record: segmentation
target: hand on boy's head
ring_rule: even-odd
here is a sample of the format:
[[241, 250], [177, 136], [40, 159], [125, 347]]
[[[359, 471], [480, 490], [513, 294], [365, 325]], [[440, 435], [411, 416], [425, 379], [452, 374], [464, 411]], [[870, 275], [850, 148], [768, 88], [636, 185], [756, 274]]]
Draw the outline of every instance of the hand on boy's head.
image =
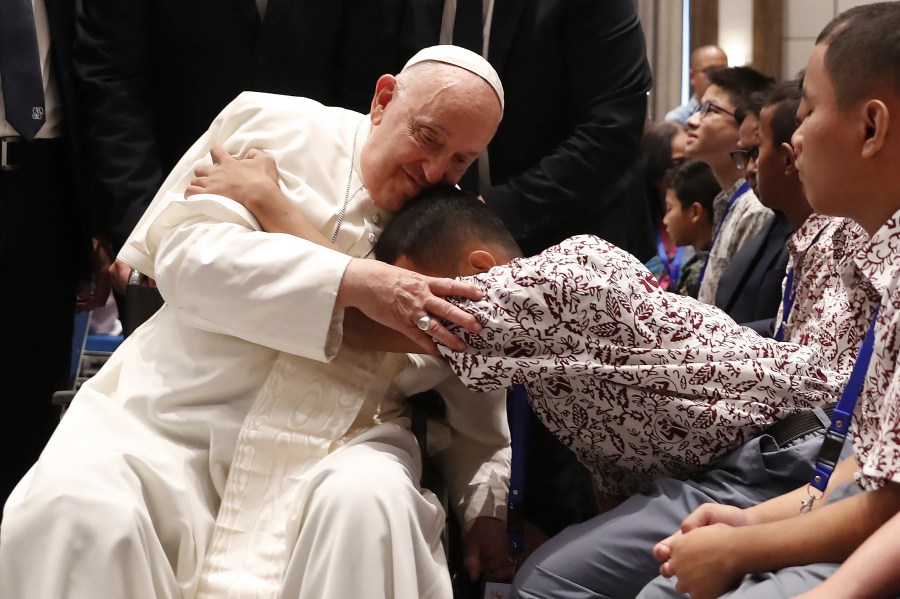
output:
[[443, 299], [451, 296], [479, 300], [483, 298], [483, 292], [477, 286], [450, 279], [428, 277], [374, 260], [354, 259], [349, 262], [340, 284], [336, 304], [340, 308], [354, 307], [374, 321], [402, 333], [432, 353], [436, 352], [435, 342], [440, 342], [455, 351], [465, 351], [466, 344], [443, 325], [442, 320], [452, 323], [476, 334], [483, 329], [474, 316]]

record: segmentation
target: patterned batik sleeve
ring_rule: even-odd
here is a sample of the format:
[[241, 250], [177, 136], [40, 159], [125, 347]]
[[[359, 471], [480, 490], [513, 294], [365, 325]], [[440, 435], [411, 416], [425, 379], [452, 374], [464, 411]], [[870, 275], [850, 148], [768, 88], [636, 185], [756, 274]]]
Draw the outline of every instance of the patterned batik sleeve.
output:
[[[900, 354], [900, 294], [895, 293], [890, 299], [892, 306], [881, 306], [885, 316], [890, 316], [890, 332], [882, 337], [886, 342], [874, 352], [872, 359], [873, 371], [877, 389], [872, 402], [863, 405], [861, 411], [857, 411], [856, 424], [861, 434], [853, 439], [858, 459], [862, 464], [860, 480], [864, 487], [870, 489], [878, 488], [888, 481], [900, 482], [900, 370], [897, 366], [897, 358]], [[865, 403], [865, 395], [859, 400]]]
[[634, 298], [652, 292], [663, 293], [653, 275], [631, 255], [595, 237], [580, 236], [569, 239], [537, 256], [517, 260], [469, 279], [485, 291], [485, 298], [478, 301], [464, 301], [460, 306], [476, 316], [486, 330], [476, 336], [456, 328], [470, 347], [467, 352], [455, 353], [444, 347], [439, 348], [458, 374], [471, 389], [490, 390], [544, 378], [573, 367], [601, 349], [598, 340], [609, 339], [609, 350], [620, 341], [632, 346], [656, 346], [657, 335], [642, 322], [640, 313], [631, 309]]
[[595, 237], [580, 235], [533, 257], [518, 260], [471, 279], [485, 290], [485, 299], [476, 302], [462, 301], [460, 306], [476, 315], [485, 329], [476, 335], [451, 327], [470, 346], [464, 353], [439, 348], [463, 383], [473, 389], [490, 390], [524, 382], [537, 417], [589, 468], [603, 493], [629, 493], [656, 477], [688, 475], [720, 457], [781, 417], [833, 400], [843, 380], [818, 366], [819, 355], [812, 349], [789, 344], [779, 344], [738, 325], [719, 309], [660, 289], [652, 274], [631, 255]]

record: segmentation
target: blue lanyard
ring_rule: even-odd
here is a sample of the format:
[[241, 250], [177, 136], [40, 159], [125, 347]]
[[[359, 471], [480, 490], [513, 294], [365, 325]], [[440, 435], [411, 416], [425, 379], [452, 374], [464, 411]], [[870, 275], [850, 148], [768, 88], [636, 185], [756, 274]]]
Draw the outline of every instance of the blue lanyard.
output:
[[507, 529], [509, 554], [514, 560], [518, 560], [524, 553], [525, 452], [529, 421], [528, 416], [530, 409], [527, 392], [524, 386], [520, 384], [515, 384], [509, 390], [507, 396], [507, 406], [510, 429], [512, 458], [507, 509]]
[[[722, 227], [726, 221], [729, 213], [738, 198], [751, 189], [748, 182], [746, 180], [732, 195], [727, 204], [721, 220], [717, 226], [709, 246], [712, 250], [715, 246], [716, 241]], [[698, 288], [701, 286], [709, 261], [708, 257], [701, 269], [697, 284]]]
[[865, 377], [872, 354], [874, 342], [874, 332], [880, 308], [880, 303], [875, 310], [866, 337], [859, 351], [849, 379], [833, 412], [830, 425], [827, 431], [815, 463], [814, 472], [809, 484], [820, 491], [824, 492], [842, 451], [844, 441], [848, 433], [855, 406], [865, 381]]
[[[783, 299], [783, 305], [782, 318], [779, 327], [774, 336], [774, 340], [778, 342], [783, 342], [785, 333], [784, 328], [793, 306], [795, 298], [795, 292], [793, 288], [793, 283], [795, 271], [793, 267], [787, 274]], [[807, 248], [812, 248], [827, 227], [827, 225], [821, 228]]]
[[665, 271], [668, 275], [671, 286], [674, 287], [680, 278], [681, 270], [684, 260], [683, 256], [685, 251], [685, 246], [680, 246], [676, 248], [673, 258], [670, 260], [668, 253], [659, 231], [657, 234], [657, 253]]

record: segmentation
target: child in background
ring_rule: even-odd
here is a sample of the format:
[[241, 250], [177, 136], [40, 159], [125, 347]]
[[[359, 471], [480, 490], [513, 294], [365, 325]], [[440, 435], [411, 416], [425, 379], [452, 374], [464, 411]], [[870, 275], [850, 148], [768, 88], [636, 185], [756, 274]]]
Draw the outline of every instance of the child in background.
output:
[[691, 159], [675, 169], [665, 199], [666, 209], [663, 221], [669, 237], [676, 246], [692, 246], [696, 252], [683, 267], [679, 279], [670, 291], [696, 298], [699, 287], [700, 273], [708, 256], [713, 232], [713, 200], [722, 190], [707, 163]]
[[657, 254], [644, 265], [654, 274], [663, 289], [671, 289], [680, 277], [683, 265], [691, 258], [692, 250], [689, 245], [678, 247], [667, 234], [663, 222], [665, 211], [665, 197], [673, 169], [685, 161], [684, 150], [687, 139], [686, 129], [680, 123], [669, 121], [650, 122], [643, 133], [638, 161], [644, 180], [656, 242]]
[[[690, 596], [694, 599], [724, 596], [745, 599], [792, 598], [826, 580], [865, 540], [900, 511], [900, 317], [900, 170], [900, 141], [896, 115], [900, 113], [900, 1], [860, 5], [841, 13], [820, 33], [805, 72], [797, 128], [791, 140], [797, 170], [810, 206], [819, 213], [854, 219], [871, 236], [840, 275], [845, 285], [855, 293], [849, 311], [877, 314], [855, 362], [853, 377], [859, 385], [849, 385], [844, 411], [854, 410], [850, 427], [854, 456], [837, 463], [834, 450], [844, 433], [831, 432], [825, 437], [832, 440], [816, 463], [817, 477], [804, 487], [744, 510], [728, 506], [707, 504], [699, 508], [654, 549], [662, 575], [672, 579], [654, 581], [637, 596], [641, 599]], [[889, 588], [883, 596], [876, 591], [847, 589], [846, 597], [896, 596], [897, 588]], [[835, 410], [834, 430], [846, 431], [849, 422]], [[869, 545], [848, 565], [850, 569], [872, 553]], [[875, 552], [887, 532], [874, 537]], [[873, 576], [884, 572], [880, 565], [873, 564]]]

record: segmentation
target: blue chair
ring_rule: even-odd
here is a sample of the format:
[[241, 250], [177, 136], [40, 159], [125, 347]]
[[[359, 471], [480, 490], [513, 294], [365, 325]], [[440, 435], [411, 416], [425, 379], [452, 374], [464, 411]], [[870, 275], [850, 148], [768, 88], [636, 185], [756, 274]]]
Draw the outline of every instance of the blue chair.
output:
[[70, 373], [67, 388], [55, 391], [50, 402], [60, 409], [61, 418], [70, 404], [81, 384], [95, 374], [112, 353], [124, 339], [122, 335], [110, 335], [90, 334], [90, 313], [76, 313], [72, 342], [72, 353]]

